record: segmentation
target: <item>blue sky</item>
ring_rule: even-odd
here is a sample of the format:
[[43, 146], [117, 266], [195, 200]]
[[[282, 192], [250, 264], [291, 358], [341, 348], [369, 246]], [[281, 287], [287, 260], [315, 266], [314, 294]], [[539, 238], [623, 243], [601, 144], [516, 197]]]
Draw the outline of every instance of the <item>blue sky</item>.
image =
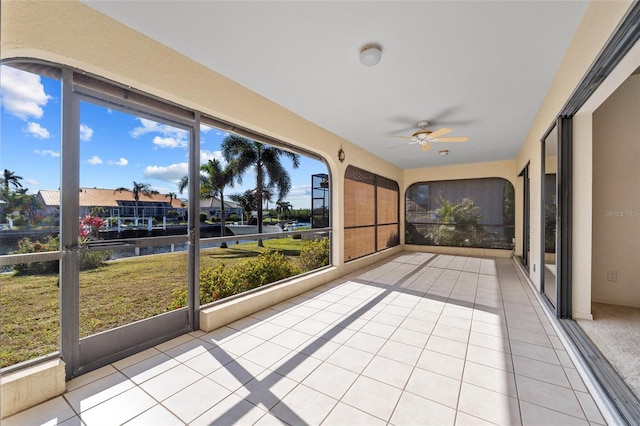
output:
[[[116, 110], [82, 101], [80, 108], [80, 185], [84, 187], [112, 188], [131, 187], [134, 181], [147, 183], [160, 193], [178, 192], [177, 181], [188, 172], [188, 133], [180, 129]], [[58, 189], [60, 180], [60, 82], [5, 66], [0, 66], [0, 168], [10, 170], [23, 178], [22, 182], [32, 194], [42, 189]], [[283, 164], [291, 175], [293, 186], [286, 199], [296, 208], [311, 208], [310, 190], [311, 174], [328, 173], [324, 163], [301, 155], [300, 167], [294, 170], [289, 159], [283, 158]], [[214, 128], [201, 127], [201, 164], [212, 158], [218, 158], [224, 163], [219, 147], [227, 133]], [[226, 188], [225, 195], [240, 193], [255, 186], [255, 174], [251, 171], [243, 176], [243, 185]], [[186, 198], [186, 192], [179, 198]]]

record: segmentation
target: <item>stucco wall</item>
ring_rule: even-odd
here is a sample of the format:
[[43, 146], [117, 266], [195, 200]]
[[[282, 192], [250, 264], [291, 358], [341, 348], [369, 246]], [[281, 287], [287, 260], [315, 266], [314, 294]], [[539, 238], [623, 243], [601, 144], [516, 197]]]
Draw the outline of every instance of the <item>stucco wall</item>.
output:
[[[640, 75], [632, 75], [593, 113], [593, 231], [592, 280], [592, 297], [593, 301], [640, 307], [640, 169], [638, 165], [640, 161]], [[612, 282], [607, 279], [607, 271], [617, 271], [617, 282]]]
[[[632, 1], [591, 1], [588, 6], [560, 65], [555, 77], [535, 118], [520, 152], [516, 159], [516, 169], [518, 174], [529, 163], [531, 197], [530, 198], [530, 244], [531, 256], [529, 264], [529, 275], [533, 283], [539, 288], [540, 283], [541, 247], [541, 145], [540, 140], [573, 92], [632, 4]], [[574, 273], [580, 273], [579, 269], [585, 269], [585, 263], [578, 263], [574, 257]], [[574, 280], [574, 286], [585, 285]]]
[[[391, 164], [301, 118], [295, 114], [156, 42], [118, 23], [77, 1], [2, 1], [0, 54], [3, 59], [25, 57], [38, 58], [75, 67], [114, 80], [179, 104], [220, 118], [299, 146], [325, 158], [333, 179], [332, 203], [335, 208], [333, 219], [336, 241], [334, 257], [341, 265], [343, 257], [342, 211], [343, 193], [337, 189], [342, 188], [345, 168], [351, 164], [397, 181], [403, 191], [410, 183], [436, 176], [440, 179], [471, 177], [485, 166], [422, 169], [403, 171]], [[530, 162], [531, 190], [531, 246], [530, 275], [534, 283], [539, 283], [540, 259], [540, 176], [541, 170], [540, 139], [632, 4], [630, 0], [618, 1], [591, 1], [542, 104], [519, 153], [506, 177], [515, 184], [515, 176]], [[520, 197], [516, 202], [516, 236], [520, 236], [522, 217]], [[342, 146], [346, 154], [346, 162], [337, 162], [337, 151]], [[516, 195], [521, 195], [521, 186], [516, 184]], [[580, 253], [580, 261], [588, 259]], [[401, 212], [405, 206], [401, 200]]]
[[[334, 237], [338, 243], [334, 245], [333, 258], [341, 265], [343, 257], [342, 211], [344, 170], [350, 164], [394, 180], [402, 187], [403, 170], [304, 119], [292, 112], [256, 94], [215, 72], [94, 10], [78, 1], [2, 1], [0, 45], [1, 58], [36, 58], [71, 66], [115, 81], [181, 105], [275, 138], [310, 151], [324, 158], [328, 165], [332, 180], [332, 194]], [[338, 161], [337, 154], [340, 147], [344, 149], [346, 158], [343, 163]]]

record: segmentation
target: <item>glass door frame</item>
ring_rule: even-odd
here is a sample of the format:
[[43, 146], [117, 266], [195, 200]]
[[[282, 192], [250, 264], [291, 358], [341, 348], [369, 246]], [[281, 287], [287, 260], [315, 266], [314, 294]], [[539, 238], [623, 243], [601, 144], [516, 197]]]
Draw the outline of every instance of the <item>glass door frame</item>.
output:
[[523, 178], [523, 213], [522, 217], [523, 221], [522, 227], [522, 250], [521, 263], [527, 268], [527, 272], [529, 272], [530, 255], [530, 180], [530, 163], [527, 163], [519, 175]]
[[[183, 235], [139, 238], [130, 238], [126, 240], [100, 241], [78, 244], [78, 232], [80, 173], [80, 101], [133, 113], [138, 116], [180, 128], [189, 132], [189, 178], [191, 182], [198, 182], [199, 147], [199, 114], [194, 114], [191, 119], [176, 116], [127, 100], [128, 94], [127, 89], [122, 89], [122, 98], [116, 97], [113, 92], [107, 93], [74, 81], [78, 75], [73, 70], [62, 68], [62, 161], [61, 170], [61, 236], [62, 260], [60, 277], [61, 287], [61, 353], [66, 365], [66, 380], [199, 328], [199, 305], [198, 272], [199, 245], [194, 243], [198, 240], [199, 229], [196, 220], [199, 198], [197, 185], [189, 185], [188, 222], [187, 233]], [[80, 335], [80, 299], [79, 256], [81, 252], [111, 248], [132, 244], [140, 247], [188, 243], [187, 264], [188, 275], [185, 284], [188, 291], [187, 307], [168, 312], [83, 338]]]
[[[567, 116], [558, 116], [541, 139], [541, 170], [540, 179], [541, 183], [540, 212], [540, 257], [541, 261], [540, 276], [540, 293], [558, 318], [571, 318], [572, 310], [572, 276], [571, 272], [572, 264], [571, 257], [572, 187], [572, 118]], [[556, 198], [556, 268], [555, 305], [551, 302], [545, 293], [545, 202], [545, 161], [546, 157], [545, 146], [546, 139], [555, 128], [557, 132], [557, 139], [556, 186], [555, 190]]]

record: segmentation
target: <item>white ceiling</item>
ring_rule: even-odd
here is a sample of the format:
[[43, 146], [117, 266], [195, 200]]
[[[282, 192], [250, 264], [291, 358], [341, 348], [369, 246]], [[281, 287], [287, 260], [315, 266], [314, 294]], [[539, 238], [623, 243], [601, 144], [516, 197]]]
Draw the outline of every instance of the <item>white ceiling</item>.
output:
[[[87, 4], [132, 28], [151, 37], [332, 132], [405, 169], [420, 167], [510, 159], [517, 155], [586, 7], [585, 1], [283, 1], [99, 1], [87, 0]], [[431, 130], [449, 126], [455, 131], [446, 136], [469, 136], [468, 143], [438, 143], [430, 152], [422, 152], [416, 144], [387, 149], [403, 141], [390, 135], [410, 135], [415, 129], [415, 122], [425, 119], [432, 122]], [[367, 68], [358, 61], [361, 46], [372, 42], [379, 43], [383, 52], [381, 63]], [[450, 149], [449, 157], [437, 156], [437, 149]]]

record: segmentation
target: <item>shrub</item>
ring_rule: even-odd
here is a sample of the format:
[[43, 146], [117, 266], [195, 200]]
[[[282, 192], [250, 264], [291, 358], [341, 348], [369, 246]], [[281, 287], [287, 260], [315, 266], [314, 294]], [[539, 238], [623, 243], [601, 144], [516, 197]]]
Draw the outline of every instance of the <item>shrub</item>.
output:
[[229, 268], [232, 282], [237, 283], [241, 291], [245, 291], [254, 288], [262, 286], [300, 273], [301, 271], [288, 259], [280, 252], [265, 249], [257, 258], [237, 264], [234, 268]]
[[306, 271], [317, 269], [329, 265], [330, 247], [329, 239], [325, 237], [326, 238], [316, 239], [305, 242], [301, 249], [299, 260], [302, 268]]
[[[205, 304], [237, 294], [296, 275], [302, 272], [292, 262], [279, 252], [271, 252], [265, 249], [257, 258], [245, 261], [231, 266], [221, 263], [214, 268], [203, 269], [200, 273], [200, 304]], [[187, 305], [187, 289], [182, 289], [174, 293], [174, 301], [169, 305], [169, 309], [176, 309]]]
[[202, 212], [199, 215], [199, 219], [200, 223], [204, 223], [207, 219], [208, 217], [206, 213]]
[[436, 211], [438, 218], [438, 226], [426, 236], [436, 245], [449, 246], [477, 246], [483, 237], [482, 227], [478, 223], [483, 217], [476, 213], [479, 209], [472, 199], [468, 198], [464, 198], [460, 203], [453, 204], [441, 193], [439, 197], [440, 206]]
[[[59, 235], [54, 236], [47, 236], [44, 241], [32, 241], [27, 238], [24, 238], [18, 242], [17, 249], [12, 253], [19, 254], [45, 252], [59, 250]], [[18, 274], [29, 275], [39, 275], [59, 272], [59, 261], [55, 260], [54, 261], [36, 262], [17, 264], [14, 267]], [[102, 265], [104, 261], [110, 257], [112, 251], [90, 251], [80, 253], [79, 258], [80, 270], [84, 270], [95, 269]]]
[[108, 259], [111, 255], [112, 251], [89, 251], [80, 253], [79, 258], [80, 266], [80, 270], [88, 270], [95, 269], [103, 265], [103, 262]]
[[26, 222], [24, 217], [22, 216], [17, 216], [12, 218], [13, 220], [13, 226], [17, 227], [21, 227], [26, 225]]
[[[59, 240], [58, 236], [47, 236], [44, 241], [33, 241], [27, 238], [24, 238], [18, 241], [17, 248], [13, 253], [18, 254], [35, 253], [42, 252], [55, 251], [59, 250]], [[36, 262], [17, 264], [14, 267], [18, 274], [28, 274], [37, 275], [57, 272], [59, 267], [59, 261], [54, 261]]]

